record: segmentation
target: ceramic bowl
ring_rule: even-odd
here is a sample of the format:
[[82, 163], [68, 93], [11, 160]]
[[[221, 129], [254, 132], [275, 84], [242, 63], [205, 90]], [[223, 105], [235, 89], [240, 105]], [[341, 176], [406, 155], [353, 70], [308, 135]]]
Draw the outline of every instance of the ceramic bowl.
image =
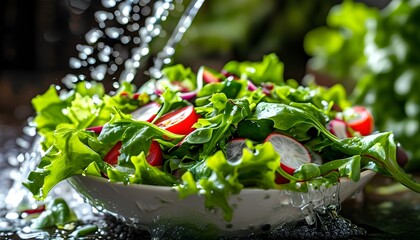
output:
[[93, 206], [99, 210], [107, 212], [141, 228], [149, 230], [169, 223], [173, 225], [200, 230], [211, 229], [219, 233], [238, 236], [242, 234], [275, 228], [304, 219], [311, 224], [313, 209], [322, 206], [340, 203], [362, 189], [365, 184], [376, 174], [371, 171], [363, 171], [359, 182], [354, 182], [347, 178], [340, 179], [340, 183], [333, 187], [301, 193], [281, 190], [244, 189], [238, 195], [234, 195], [228, 200], [234, 209], [232, 221], [224, 221], [222, 210], [217, 209], [209, 210], [205, 208], [203, 196], [197, 195], [190, 196], [184, 199], [179, 199], [177, 191], [169, 187], [145, 185], [126, 185], [119, 183], [112, 183], [103, 178], [86, 176], [74, 176], [69, 179], [70, 185], [74, 188]]

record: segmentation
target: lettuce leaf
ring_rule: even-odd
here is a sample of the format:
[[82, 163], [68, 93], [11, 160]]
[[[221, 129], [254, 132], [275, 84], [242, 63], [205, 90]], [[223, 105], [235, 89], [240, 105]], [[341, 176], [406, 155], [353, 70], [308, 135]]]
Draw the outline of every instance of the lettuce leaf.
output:
[[211, 177], [194, 180], [190, 172], [185, 173], [182, 178], [184, 182], [175, 188], [180, 192], [180, 196], [184, 197], [193, 194], [203, 194], [205, 197], [205, 206], [209, 209], [219, 208], [223, 210], [225, 221], [231, 221], [233, 214], [233, 207], [229, 204], [228, 200], [231, 195], [237, 194], [245, 187], [252, 187], [265, 189], [274, 188], [274, 181], [276, 169], [279, 167], [280, 157], [270, 143], [256, 145], [248, 144], [248, 148], [244, 148], [242, 158], [235, 162], [228, 162], [223, 152], [219, 151], [205, 160], [205, 164], [211, 171]]
[[[287, 134], [300, 141], [310, 141], [305, 145], [315, 152], [320, 152], [326, 162], [333, 159], [328, 159], [328, 155], [322, 155], [325, 151], [329, 156], [336, 152], [335, 156], [360, 156], [362, 163], [361, 168], [370, 169], [393, 177], [402, 184], [415, 191], [420, 193], [420, 184], [411, 179], [398, 164], [396, 158], [396, 145], [393, 134], [389, 132], [378, 133], [363, 137], [358, 137], [339, 139], [328, 131], [325, 127], [325, 117], [321, 111], [309, 103], [292, 103], [288, 105], [276, 103], [269, 103], [261, 102], [257, 107], [253, 117], [257, 119], [271, 119], [274, 123], [274, 128]], [[315, 136], [310, 137], [306, 132], [314, 132], [310, 129], [316, 129]], [[347, 177], [357, 173], [350, 171], [343, 171]], [[361, 169], [352, 168], [355, 172]]]
[[32, 192], [37, 199], [44, 199], [52, 188], [58, 183], [74, 175], [80, 174], [94, 161], [102, 169], [106, 169], [105, 163], [103, 162], [102, 158], [96, 151], [89, 147], [89, 142], [97, 142], [98, 140], [90, 134], [84, 131], [74, 129], [62, 128], [54, 131], [54, 143], [48, 150], [42, 158], [41, 161], [35, 170], [30, 173], [27, 179], [23, 184], [26, 187]]
[[261, 62], [251, 62], [247, 61], [243, 62], [231, 61], [226, 64], [223, 69], [228, 72], [234, 74], [243, 79], [249, 79], [258, 85], [265, 82], [271, 82], [280, 85], [284, 84], [283, 79], [284, 66], [282, 62], [278, 58], [275, 54], [270, 54], [265, 56]]

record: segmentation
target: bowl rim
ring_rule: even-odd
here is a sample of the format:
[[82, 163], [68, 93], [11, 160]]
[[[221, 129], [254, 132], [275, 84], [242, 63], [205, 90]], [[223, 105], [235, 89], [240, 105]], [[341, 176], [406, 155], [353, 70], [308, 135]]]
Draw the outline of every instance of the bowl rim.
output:
[[[126, 184], [122, 182], [113, 182], [103, 177], [89, 175], [85, 175], [79, 174], [81, 175], [75, 175], [70, 177], [82, 178], [86, 177], [94, 181], [102, 183], [114, 185], [131, 188], [141, 190], [150, 190], [163, 191], [178, 192], [174, 186], [167, 186], [147, 184], [129, 184], [131, 183]], [[361, 170], [360, 178], [358, 182], [354, 182], [354, 181], [347, 177], [342, 177], [336, 182], [342, 184], [346, 182], [352, 182], [357, 183], [361, 180], [371, 175], [373, 176], [377, 173], [372, 170], [368, 169]], [[242, 189], [238, 194], [245, 192], [245, 193], [275, 191], [291, 191], [289, 190], [271, 188], [267, 189], [247, 187]]]

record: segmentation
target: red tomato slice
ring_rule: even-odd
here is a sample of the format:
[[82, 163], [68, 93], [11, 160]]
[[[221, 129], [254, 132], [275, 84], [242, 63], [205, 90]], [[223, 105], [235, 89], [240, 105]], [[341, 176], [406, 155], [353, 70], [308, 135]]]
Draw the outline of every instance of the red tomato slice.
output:
[[133, 117], [133, 119], [137, 120], [141, 120], [149, 122], [153, 121], [153, 120], [157, 114], [160, 108], [160, 104], [156, 102], [152, 102], [143, 106], [131, 113]]
[[147, 162], [151, 165], [154, 166], [162, 166], [163, 164], [163, 156], [162, 151], [160, 146], [157, 141], [152, 141], [151, 144], [149, 152], [146, 157]]
[[[155, 166], [159, 166], [163, 165], [163, 156], [162, 151], [159, 144], [155, 141], [152, 141], [149, 151], [146, 157], [146, 159], [150, 165]], [[115, 145], [106, 155], [104, 158], [105, 161], [111, 165], [116, 165], [118, 162], [118, 158], [120, 154], [120, 150], [122, 145], [121, 141], [120, 141], [115, 144]]]
[[196, 113], [193, 106], [187, 106], [182, 108], [168, 113], [164, 115], [155, 122], [156, 125], [173, 133], [182, 135], [186, 135], [190, 133], [195, 129], [191, 127], [200, 119], [200, 115]]
[[362, 106], [355, 106], [353, 107], [348, 109], [343, 112], [344, 114], [344, 120], [348, 125], [350, 128], [358, 132], [363, 136], [370, 135], [374, 130], [374, 119], [372, 115], [369, 110]]

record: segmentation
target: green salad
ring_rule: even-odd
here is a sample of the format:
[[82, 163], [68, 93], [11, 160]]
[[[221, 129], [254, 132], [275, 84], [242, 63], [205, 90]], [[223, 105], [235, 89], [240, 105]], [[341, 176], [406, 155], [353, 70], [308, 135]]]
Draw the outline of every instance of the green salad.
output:
[[306, 86], [299, 85], [297, 81], [283, 79], [284, 65], [275, 54], [264, 56], [261, 62], [229, 62], [219, 71], [203, 66], [196, 73], [180, 64], [165, 68], [161, 79], [151, 79], [139, 88], [128, 82], [122, 82], [116, 91], [105, 94], [104, 85], [96, 82], [80, 82], [70, 91], [58, 90], [58, 86], [51, 86], [45, 93], [34, 98], [32, 103], [36, 113], [33, 123], [41, 137], [42, 148], [45, 152], [37, 168], [30, 173], [24, 184], [37, 199], [44, 199], [56, 184], [75, 175], [88, 175], [126, 184], [145, 184], [174, 187], [182, 198], [196, 194], [204, 195], [206, 208], [221, 208], [227, 221], [232, 218], [232, 207], [228, 202], [229, 196], [239, 193], [243, 188], [275, 189], [306, 192], [309, 187], [331, 186], [337, 184], [342, 176], [357, 182], [362, 171], [368, 169], [392, 177], [414, 191], [420, 192], [420, 185], [415, 182], [399, 166], [396, 158], [397, 146], [392, 132], [375, 132], [373, 116], [363, 106], [351, 106], [341, 85], [326, 88], [313, 83]]

